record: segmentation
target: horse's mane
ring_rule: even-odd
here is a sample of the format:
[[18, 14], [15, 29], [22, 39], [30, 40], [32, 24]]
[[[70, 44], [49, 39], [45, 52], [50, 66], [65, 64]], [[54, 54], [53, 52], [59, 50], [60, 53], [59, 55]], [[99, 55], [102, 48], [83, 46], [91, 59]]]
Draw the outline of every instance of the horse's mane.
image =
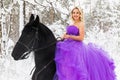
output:
[[[40, 35], [38, 36], [44, 36], [45, 40], [47, 41], [48, 39], [48, 41], [53, 38], [55, 40], [54, 34], [52, 32], [48, 27], [39, 21], [39, 16], [37, 14], [36, 20], [35, 18], [34, 24], [38, 27], [38, 32]], [[36, 24], [37, 24], [38, 25], [36, 25]]]

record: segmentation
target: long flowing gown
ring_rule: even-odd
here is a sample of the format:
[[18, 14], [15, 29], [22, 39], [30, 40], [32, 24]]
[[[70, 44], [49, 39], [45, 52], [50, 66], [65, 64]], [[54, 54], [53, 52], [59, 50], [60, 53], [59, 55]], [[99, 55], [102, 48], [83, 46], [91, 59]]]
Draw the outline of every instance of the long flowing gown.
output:
[[[114, 72], [114, 68], [115, 68], [113, 60], [108, 56], [108, 53], [101, 48], [100, 48], [96, 45], [92, 43], [90, 43], [86, 44], [81, 41], [79, 41], [71, 39], [66, 39], [63, 41], [59, 41], [57, 44], [56, 48], [56, 52], [55, 59], [54, 59], [56, 63], [56, 73], [57, 77], [55, 76], [54, 80], [116, 80], [116, 76]], [[79, 30], [76, 26], [72, 25], [71, 25], [67, 27], [67, 34], [72, 35], [79, 35]]]

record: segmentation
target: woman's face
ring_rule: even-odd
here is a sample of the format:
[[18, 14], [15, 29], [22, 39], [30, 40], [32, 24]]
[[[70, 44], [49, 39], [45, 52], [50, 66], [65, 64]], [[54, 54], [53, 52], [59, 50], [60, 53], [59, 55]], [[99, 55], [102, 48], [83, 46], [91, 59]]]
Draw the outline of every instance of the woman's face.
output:
[[74, 9], [72, 12], [72, 17], [74, 21], [79, 21], [80, 19], [80, 13], [78, 9]]

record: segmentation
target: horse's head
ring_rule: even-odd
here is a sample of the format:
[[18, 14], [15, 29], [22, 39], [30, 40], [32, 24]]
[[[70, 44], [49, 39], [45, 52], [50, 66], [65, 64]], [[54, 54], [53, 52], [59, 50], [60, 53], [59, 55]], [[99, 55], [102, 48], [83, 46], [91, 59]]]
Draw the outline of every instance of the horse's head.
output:
[[34, 15], [32, 14], [29, 21], [25, 26], [20, 37], [13, 50], [12, 55], [15, 60], [23, 59], [27, 58], [27, 56], [30, 52], [39, 49], [37, 48], [41, 48], [41, 49], [48, 46], [48, 44], [49, 44], [56, 41], [55, 37], [54, 36], [50, 30], [43, 24], [39, 22], [39, 18], [38, 14], [35, 20], [34, 19]]
[[13, 50], [12, 55], [15, 60], [17, 60], [25, 58], [25, 54], [29, 53], [29, 49], [30, 51], [32, 44], [33, 46], [34, 37], [35, 39], [35, 34], [36, 30], [33, 28], [36, 28], [34, 22], [34, 16], [32, 13], [28, 23], [26, 24], [19, 39], [15, 46]]

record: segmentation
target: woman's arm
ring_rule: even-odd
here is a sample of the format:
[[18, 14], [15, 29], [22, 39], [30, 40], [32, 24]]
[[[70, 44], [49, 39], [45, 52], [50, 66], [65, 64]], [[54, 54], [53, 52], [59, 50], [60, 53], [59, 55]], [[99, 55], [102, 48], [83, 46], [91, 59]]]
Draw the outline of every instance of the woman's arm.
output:
[[78, 26], [79, 30], [79, 35], [77, 36], [64, 34], [63, 38], [67, 39], [70, 38], [75, 40], [82, 41], [84, 38], [84, 24], [82, 22], [79, 26], [78, 24], [79, 28]]

